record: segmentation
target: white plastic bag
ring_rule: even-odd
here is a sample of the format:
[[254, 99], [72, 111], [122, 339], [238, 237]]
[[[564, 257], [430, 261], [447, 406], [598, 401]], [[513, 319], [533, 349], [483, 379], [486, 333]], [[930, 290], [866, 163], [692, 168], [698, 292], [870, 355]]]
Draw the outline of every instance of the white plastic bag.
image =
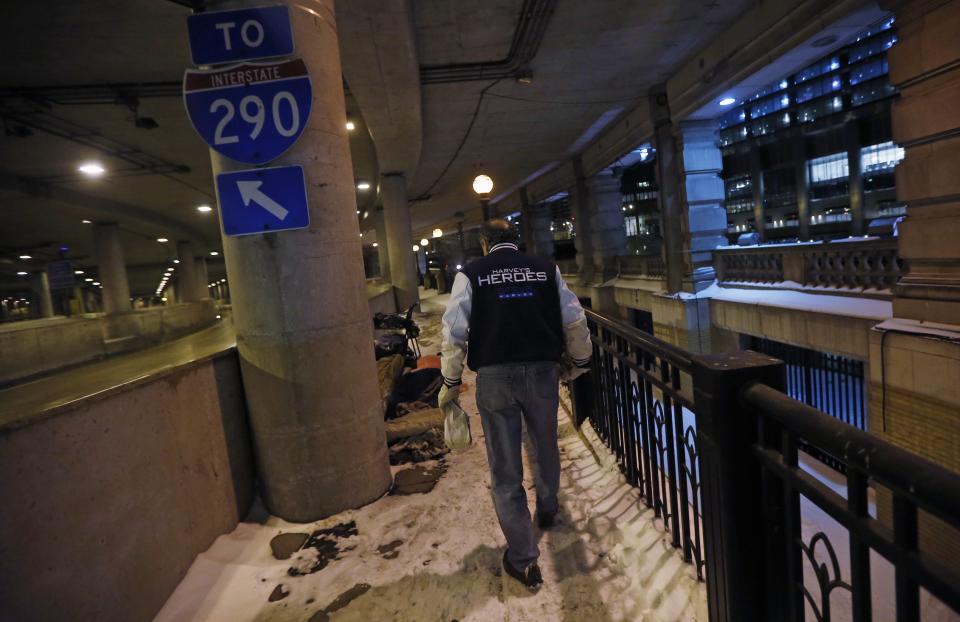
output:
[[457, 451], [465, 449], [471, 445], [472, 441], [468, 415], [460, 406], [456, 401], [450, 401], [442, 407], [444, 415], [444, 440], [447, 447], [453, 451]]

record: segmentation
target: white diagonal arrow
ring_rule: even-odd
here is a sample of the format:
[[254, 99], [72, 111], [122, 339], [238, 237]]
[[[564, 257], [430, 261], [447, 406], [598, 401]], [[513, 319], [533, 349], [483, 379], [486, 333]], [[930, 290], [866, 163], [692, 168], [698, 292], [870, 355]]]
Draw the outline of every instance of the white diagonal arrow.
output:
[[237, 181], [238, 188], [245, 206], [249, 206], [252, 201], [258, 204], [280, 220], [284, 220], [289, 211], [283, 207], [260, 190], [263, 183], [262, 181]]

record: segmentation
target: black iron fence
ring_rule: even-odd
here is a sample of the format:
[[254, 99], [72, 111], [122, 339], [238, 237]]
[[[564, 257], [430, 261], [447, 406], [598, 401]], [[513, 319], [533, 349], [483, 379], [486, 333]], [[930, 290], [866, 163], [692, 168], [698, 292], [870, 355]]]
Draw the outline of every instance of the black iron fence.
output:
[[[904, 622], [920, 620], [921, 594], [924, 589], [945, 609], [960, 615], [960, 563], [919, 547], [921, 526], [937, 520], [939, 544], [960, 547], [960, 476], [785, 395], [786, 371], [783, 361], [751, 351], [697, 357], [610, 318], [587, 311], [594, 349], [593, 371], [574, 385], [574, 400], [578, 421], [586, 416], [615, 456], [626, 479], [640, 491], [643, 502], [652, 508], [682, 556], [706, 582], [711, 622], [792, 622], [836, 619], [837, 592], [848, 592], [848, 617], [856, 622], [874, 620], [871, 554], [876, 553], [892, 565], [895, 588], [890, 611], [876, 617]], [[845, 473], [846, 493], [839, 492], [801, 464], [803, 446], [834, 456]], [[801, 506], [824, 513], [837, 524], [833, 529], [819, 529], [806, 538], [801, 520]], [[868, 499], [879, 488], [892, 498], [890, 517], [878, 516]], [[842, 561], [833, 542], [839, 532], [844, 541]]]
[[[791, 397], [817, 409], [861, 430], [866, 430], [866, 414], [865, 367], [864, 362], [836, 354], [817, 351], [762, 338], [751, 339], [751, 348], [783, 361], [785, 366], [786, 382], [785, 393]], [[845, 471], [845, 462], [800, 439], [801, 449], [841, 472]]]
[[594, 368], [591, 385], [591, 420], [598, 435], [613, 451], [627, 480], [642, 491], [644, 500], [670, 533], [673, 546], [682, 550], [683, 560], [694, 564], [701, 580], [704, 561], [700, 504], [699, 466], [696, 437], [692, 421], [693, 396], [690, 390], [691, 356], [636, 329], [588, 311], [594, 351]]

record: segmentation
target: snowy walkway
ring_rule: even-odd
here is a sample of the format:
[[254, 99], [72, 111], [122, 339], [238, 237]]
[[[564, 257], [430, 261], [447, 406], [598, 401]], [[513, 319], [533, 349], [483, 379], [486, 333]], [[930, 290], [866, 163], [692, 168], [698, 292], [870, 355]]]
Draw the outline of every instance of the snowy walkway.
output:
[[[561, 525], [540, 537], [545, 586], [535, 595], [501, 573], [500, 561], [504, 545], [489, 496], [489, 473], [474, 398], [474, 375], [467, 374], [463, 406], [471, 414], [475, 443], [468, 451], [446, 457], [447, 470], [431, 493], [384, 497], [372, 504], [308, 525], [293, 524], [262, 514], [261, 520], [241, 523], [235, 531], [219, 538], [209, 550], [200, 555], [156, 619], [161, 622], [180, 621], [417, 621], [574, 621], [597, 622], [635, 620], [673, 622], [707, 620], [705, 586], [697, 582], [691, 566], [684, 564], [644, 506], [613, 465], [600, 465], [561, 410], [560, 416], [562, 464]], [[317, 549], [304, 549], [287, 560], [275, 559], [269, 542], [279, 533], [308, 533], [354, 521], [357, 534], [330, 540], [340, 549], [335, 560], [314, 573], [291, 576], [290, 567], [308, 569], [315, 565]], [[424, 303], [426, 314], [417, 318], [423, 328], [423, 353], [439, 350], [439, 297]]]

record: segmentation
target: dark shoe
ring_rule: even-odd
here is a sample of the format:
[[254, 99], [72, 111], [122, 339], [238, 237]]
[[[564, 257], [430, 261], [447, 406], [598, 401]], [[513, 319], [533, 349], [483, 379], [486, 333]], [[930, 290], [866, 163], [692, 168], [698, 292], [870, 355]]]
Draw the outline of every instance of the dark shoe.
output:
[[505, 551], [502, 562], [504, 568], [508, 575], [520, 582], [532, 591], [539, 589], [543, 582], [541, 572], [537, 563], [532, 564], [522, 571], [517, 569], [509, 563], [507, 556], [507, 552]]
[[542, 530], [546, 530], [551, 528], [556, 525], [557, 521], [556, 520], [557, 512], [550, 512], [536, 511], [538, 527]]

